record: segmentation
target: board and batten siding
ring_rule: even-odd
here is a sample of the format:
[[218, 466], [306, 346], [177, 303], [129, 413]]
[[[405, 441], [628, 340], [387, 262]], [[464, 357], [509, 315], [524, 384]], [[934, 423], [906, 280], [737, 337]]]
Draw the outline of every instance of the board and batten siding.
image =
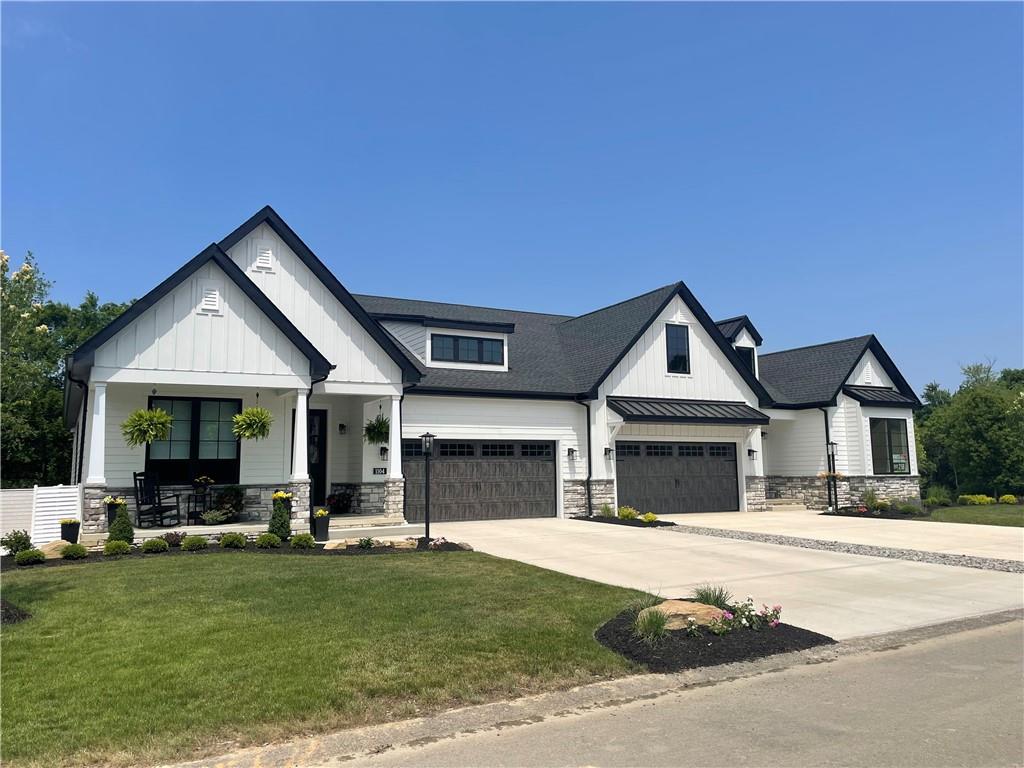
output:
[[791, 411], [761, 409], [771, 418], [764, 447], [765, 459], [765, 474], [770, 475], [797, 476], [812, 476], [825, 470], [825, 452], [824, 417], [818, 409]]
[[[290, 469], [290, 422], [295, 400], [294, 395], [279, 396], [272, 388], [261, 392], [258, 404], [270, 410], [274, 419], [269, 438], [262, 440], [242, 440], [240, 448], [240, 484], [270, 484], [287, 482]], [[145, 447], [128, 447], [121, 433], [121, 425], [132, 411], [146, 408], [153, 389], [151, 385], [111, 383], [107, 385], [105, 435], [105, 470], [106, 486], [113, 488], [130, 488], [133, 483], [132, 473], [145, 471]], [[242, 400], [243, 408], [257, 405], [256, 390], [249, 388], [230, 388], [160, 385], [156, 397], [204, 397]], [[89, 440], [85, 441], [85, 468], [88, 473]], [[93, 414], [90, 409], [87, 419], [87, 429], [91, 431]]]
[[[400, 368], [362, 326], [267, 224], [262, 224], [228, 251], [228, 255], [330, 362], [337, 367], [329, 374], [328, 381], [371, 383], [399, 383], [403, 380]], [[268, 247], [271, 252], [270, 269], [258, 269], [257, 255]]]
[[[309, 361], [218, 266], [209, 262], [96, 350], [94, 381], [117, 378], [118, 371], [135, 370], [254, 374], [309, 378]], [[199, 312], [203, 288], [214, 287], [219, 291], [219, 309], [215, 312]]]
[[[753, 392], [680, 297], [676, 296], [611, 372], [599, 389], [599, 397], [620, 396], [698, 399], [744, 402], [757, 408], [759, 402]], [[686, 324], [689, 328], [690, 374], [667, 373], [666, 328], [667, 323]]]

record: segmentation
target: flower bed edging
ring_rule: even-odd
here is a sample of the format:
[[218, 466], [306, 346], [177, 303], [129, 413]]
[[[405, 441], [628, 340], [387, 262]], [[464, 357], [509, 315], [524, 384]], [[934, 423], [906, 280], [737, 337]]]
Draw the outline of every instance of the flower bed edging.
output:
[[607, 517], [595, 516], [591, 517], [583, 516], [577, 516], [569, 519], [633, 527], [650, 528], [673, 526], [677, 524], [670, 521], [657, 520], [651, 523], [647, 523], [640, 519], [623, 519], [615, 517]]

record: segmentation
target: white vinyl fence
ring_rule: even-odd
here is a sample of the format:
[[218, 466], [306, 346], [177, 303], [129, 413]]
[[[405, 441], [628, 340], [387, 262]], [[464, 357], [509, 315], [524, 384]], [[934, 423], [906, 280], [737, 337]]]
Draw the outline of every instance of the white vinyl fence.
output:
[[60, 519], [71, 518], [81, 520], [82, 500], [81, 486], [77, 485], [61, 485], [49, 487], [37, 486], [31, 489], [5, 489], [0, 492], [0, 535], [5, 535], [12, 530], [19, 529], [28, 530], [35, 546], [60, 539]]

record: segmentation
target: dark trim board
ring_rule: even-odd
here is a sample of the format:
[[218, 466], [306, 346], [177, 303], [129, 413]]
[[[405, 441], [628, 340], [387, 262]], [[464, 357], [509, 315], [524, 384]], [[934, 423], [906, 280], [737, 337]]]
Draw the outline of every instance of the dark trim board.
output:
[[370, 313], [371, 317], [380, 322], [386, 321], [401, 322], [439, 328], [469, 330], [510, 334], [515, 332], [515, 323], [481, 322], [446, 319], [412, 314], [386, 313]]

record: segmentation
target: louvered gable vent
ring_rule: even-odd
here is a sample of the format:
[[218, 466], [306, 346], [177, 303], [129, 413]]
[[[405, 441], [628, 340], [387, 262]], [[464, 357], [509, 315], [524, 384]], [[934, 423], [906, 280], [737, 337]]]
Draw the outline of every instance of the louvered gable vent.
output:
[[259, 271], [273, 271], [273, 248], [270, 242], [263, 241], [256, 242], [256, 255], [253, 269]]
[[220, 311], [220, 292], [218, 287], [211, 284], [206, 284], [201, 287], [201, 294], [199, 312], [206, 312], [215, 313]]

